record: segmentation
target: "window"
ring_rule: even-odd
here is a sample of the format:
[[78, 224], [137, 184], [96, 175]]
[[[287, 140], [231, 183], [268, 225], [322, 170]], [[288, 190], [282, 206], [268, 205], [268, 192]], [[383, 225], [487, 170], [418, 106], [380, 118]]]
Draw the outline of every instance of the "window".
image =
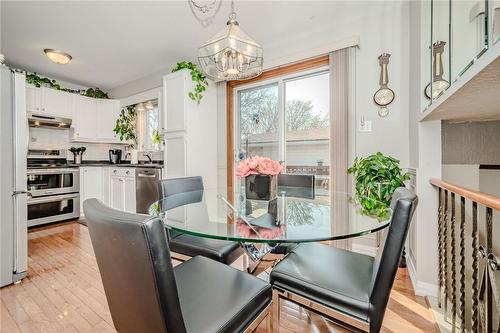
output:
[[286, 173], [305, 174], [314, 174], [316, 178], [316, 194], [321, 195], [329, 195], [330, 162], [330, 142], [329, 71], [321, 70], [310, 73], [278, 78], [263, 85], [252, 86], [247, 88], [243, 86], [237, 90], [236, 116], [237, 124], [235, 145], [238, 153], [238, 160], [257, 155], [271, 158], [282, 162], [286, 168]]
[[139, 150], [146, 151], [157, 150], [161, 150], [161, 145], [155, 143], [155, 135], [157, 135], [159, 126], [159, 114], [158, 101], [155, 100], [137, 104], [136, 106], [137, 114], [137, 126], [138, 142]]

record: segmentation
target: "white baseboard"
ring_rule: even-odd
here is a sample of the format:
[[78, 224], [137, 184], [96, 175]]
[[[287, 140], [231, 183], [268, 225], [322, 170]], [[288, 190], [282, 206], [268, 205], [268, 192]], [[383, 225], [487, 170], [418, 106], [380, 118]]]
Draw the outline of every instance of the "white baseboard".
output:
[[416, 271], [415, 266], [413, 262], [413, 258], [409, 255], [407, 257], [407, 266], [410, 278], [416, 295], [423, 296], [428, 296], [437, 297], [438, 291], [438, 287], [437, 285], [424, 282], [418, 280]]

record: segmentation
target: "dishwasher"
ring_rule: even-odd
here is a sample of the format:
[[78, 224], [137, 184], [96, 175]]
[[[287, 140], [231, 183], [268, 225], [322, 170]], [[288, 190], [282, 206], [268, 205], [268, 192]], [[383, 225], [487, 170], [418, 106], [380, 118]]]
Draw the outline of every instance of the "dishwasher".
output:
[[160, 178], [160, 168], [142, 168], [138, 167], [135, 172], [136, 188], [136, 212], [139, 213], [148, 214], [148, 210], [151, 204], [160, 199], [158, 187], [158, 183]]

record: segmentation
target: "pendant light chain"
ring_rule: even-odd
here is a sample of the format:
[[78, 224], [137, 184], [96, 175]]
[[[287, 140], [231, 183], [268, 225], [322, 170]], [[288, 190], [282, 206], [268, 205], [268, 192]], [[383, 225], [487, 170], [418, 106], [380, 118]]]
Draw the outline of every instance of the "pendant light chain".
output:
[[236, 15], [234, 7], [234, 0], [231, 0], [231, 11], [229, 17], [230, 20], [234, 20], [236, 19]]

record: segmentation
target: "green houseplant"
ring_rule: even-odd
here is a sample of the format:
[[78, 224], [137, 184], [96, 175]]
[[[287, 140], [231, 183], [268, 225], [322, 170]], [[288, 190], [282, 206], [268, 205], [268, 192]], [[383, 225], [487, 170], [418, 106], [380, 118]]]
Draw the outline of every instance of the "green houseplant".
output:
[[203, 73], [198, 67], [197, 65], [186, 61], [182, 61], [177, 63], [175, 67], [171, 70], [174, 72], [184, 69], [190, 70], [191, 79], [196, 85], [194, 90], [188, 93], [188, 97], [199, 104], [203, 96], [202, 94], [208, 86], [208, 82], [205, 75]]
[[132, 140], [133, 144], [130, 146], [134, 146], [137, 144], [136, 125], [136, 121], [137, 113], [134, 106], [132, 105], [122, 109], [116, 121], [115, 129], [114, 127], [113, 131], [119, 135], [121, 141], [128, 141]]
[[104, 92], [98, 88], [89, 88], [85, 90], [76, 90], [63, 87], [55, 80], [44, 77], [41, 77], [35, 73], [28, 73], [26, 76], [26, 82], [38, 88], [43, 87], [41, 86], [51, 88], [62, 91], [83, 95], [89, 97], [104, 99], [108, 99], [109, 98], [108, 94]]
[[398, 160], [392, 157], [384, 155], [378, 151], [377, 153], [364, 158], [356, 158], [352, 167], [348, 168], [349, 173], [353, 174], [356, 185], [355, 195], [356, 201], [360, 204], [362, 213], [383, 220], [387, 219], [390, 214], [389, 209], [392, 196], [395, 190], [400, 186], [404, 186], [404, 182], [410, 178], [409, 174], [402, 170]]

